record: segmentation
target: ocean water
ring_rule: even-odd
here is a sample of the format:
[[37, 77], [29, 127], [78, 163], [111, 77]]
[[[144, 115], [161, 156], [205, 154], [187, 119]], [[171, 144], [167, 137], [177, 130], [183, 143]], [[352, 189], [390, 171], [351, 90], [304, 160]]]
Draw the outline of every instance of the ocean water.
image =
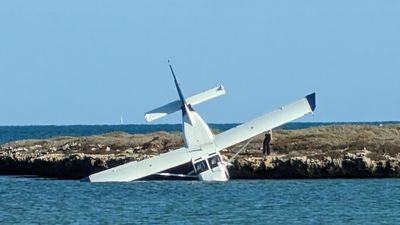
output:
[[[53, 126], [0, 126], [0, 144], [3, 144], [12, 141], [24, 139], [42, 139], [60, 136], [80, 136], [95, 135], [118, 131], [126, 132], [132, 134], [137, 133], [141, 133], [143, 134], [160, 131], [181, 131], [183, 125], [179, 124], [158, 124], [154, 125], [75, 125]], [[361, 123], [357, 122], [345, 123], [324, 123], [316, 122], [310, 123], [296, 122], [292, 122], [279, 127], [283, 129], [299, 129], [322, 125], [355, 124], [367, 124], [371, 125], [388, 124], [399, 124], [400, 122], [365, 122]], [[221, 131], [224, 131], [238, 125], [233, 123], [231, 124], [208, 124], [213, 129], [217, 129]]]
[[[144, 181], [125, 183], [111, 183], [95, 184], [76, 181], [7, 176], [0, 176], [0, 224], [171, 224], [400, 224], [400, 197], [400, 179], [376, 179], [360, 180], [356, 179], [310, 180], [233, 180], [221, 183], [215, 182], [210, 183], [195, 181]], [[93, 125], [95, 126], [0, 126], [0, 144], [15, 140], [61, 136], [77, 136], [99, 134], [116, 131], [122, 131], [130, 133], [148, 133], [158, 131], [180, 131], [181, 125], [139, 125], [105, 126]], [[290, 123], [282, 128], [295, 129], [321, 125], [331, 125], [326, 123]], [[211, 127], [223, 131], [237, 124], [212, 124]], [[376, 122], [369, 125], [378, 125], [380, 122]]]
[[0, 180], [0, 224], [400, 224], [400, 179], [379, 179], [359, 180], [355, 179], [315, 180], [234, 180], [220, 183], [216, 182], [212, 183], [193, 181], [145, 181], [126, 183], [113, 183], [95, 184], [76, 181], [53, 180], [33, 178], [9, 177], [2, 176]]

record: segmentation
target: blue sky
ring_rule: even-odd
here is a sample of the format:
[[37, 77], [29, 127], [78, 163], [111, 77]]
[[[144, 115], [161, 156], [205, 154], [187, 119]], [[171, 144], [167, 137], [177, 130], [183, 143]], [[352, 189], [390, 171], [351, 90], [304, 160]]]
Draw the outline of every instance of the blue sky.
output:
[[[227, 91], [227, 95], [195, 107], [206, 121], [218, 123], [243, 122], [317, 91], [317, 109], [314, 115], [300, 120], [314, 122], [351, 121], [377, 121], [400, 120], [400, 40], [400, 1], [370, 1], [366, 0], [352, 1], [263, 1], [170, 1], [23, 1], [5, 0], [0, 2], [0, 125], [73, 124], [118, 124], [122, 114], [125, 123], [144, 124], [143, 114], [149, 110], [178, 98], [166, 60], [170, 59], [186, 96], [223, 84]], [[177, 114], [156, 123], [179, 123], [181, 115]]]

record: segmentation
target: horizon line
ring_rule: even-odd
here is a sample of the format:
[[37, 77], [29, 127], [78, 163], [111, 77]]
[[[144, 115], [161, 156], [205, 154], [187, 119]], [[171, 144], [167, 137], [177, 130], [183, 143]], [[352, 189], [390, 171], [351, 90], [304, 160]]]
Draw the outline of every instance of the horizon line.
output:
[[[130, 124], [126, 123], [124, 124], [21, 124], [0, 125], [0, 127], [19, 127], [40, 126], [55, 126], [53, 127], [62, 126], [153, 126], [174, 125], [183, 125], [180, 123], [163, 123], [155, 124], [139, 123], [135, 124], [135, 123]], [[386, 121], [334, 121], [314, 122], [316, 121], [310, 122], [305, 122], [301, 121], [297, 122], [291, 122], [285, 124], [288, 124], [298, 123], [311, 124], [371, 124], [380, 123], [384, 124], [395, 123], [400, 123], [400, 121], [395, 121], [390, 120]], [[217, 123], [211, 122], [213, 123], [208, 123], [206, 124], [213, 125], [228, 125], [241, 124], [243, 123], [237, 122], [221, 123]]]

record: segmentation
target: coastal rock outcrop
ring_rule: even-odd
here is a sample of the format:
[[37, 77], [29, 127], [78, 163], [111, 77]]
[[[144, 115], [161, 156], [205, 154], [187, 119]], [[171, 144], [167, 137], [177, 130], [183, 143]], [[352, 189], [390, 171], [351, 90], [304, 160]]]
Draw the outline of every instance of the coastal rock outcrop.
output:
[[[367, 178], [400, 177], [400, 125], [389, 125], [384, 127], [372, 126], [333, 126], [317, 127], [299, 130], [277, 130], [274, 134], [274, 139], [272, 143], [273, 155], [266, 157], [262, 156], [260, 146], [262, 146], [263, 136], [256, 137], [245, 152], [241, 153], [228, 167], [232, 179], [275, 179], [298, 178]], [[158, 132], [146, 135], [115, 132], [102, 135], [86, 137], [59, 137], [46, 140], [23, 140], [5, 144], [0, 146], [0, 175], [33, 175], [66, 179], [80, 179], [94, 173], [132, 161], [142, 160], [180, 147], [184, 143], [179, 133]], [[242, 145], [238, 144], [222, 152], [225, 158], [231, 158]]]
[[232, 178], [243, 179], [265, 179], [272, 178], [276, 179], [299, 178], [367, 178], [400, 177], [400, 162], [399, 158], [389, 158], [377, 161], [371, 159], [365, 156], [361, 157], [357, 157], [354, 153], [341, 158], [337, 158], [333, 159], [329, 157], [321, 159], [315, 159], [307, 157], [295, 157], [291, 158], [275, 156], [264, 158], [262, 157], [247, 159], [242, 158], [235, 161], [232, 166], [229, 167], [230, 174]]

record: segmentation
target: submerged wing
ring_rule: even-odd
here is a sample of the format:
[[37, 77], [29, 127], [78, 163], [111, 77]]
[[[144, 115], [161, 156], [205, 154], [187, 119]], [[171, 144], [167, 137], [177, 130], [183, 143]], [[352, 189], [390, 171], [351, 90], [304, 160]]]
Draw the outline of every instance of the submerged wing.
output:
[[191, 157], [187, 153], [186, 148], [181, 148], [176, 150], [150, 158], [145, 160], [132, 162], [121, 165], [89, 176], [89, 182], [126, 182], [135, 180], [146, 177], [153, 174], [161, 172], [174, 167], [182, 165], [191, 161]]
[[272, 129], [286, 123], [301, 117], [314, 111], [316, 106], [315, 101], [315, 93], [314, 93], [307, 96], [302, 99], [279, 109], [270, 113], [268, 113], [251, 121], [238, 126], [215, 136], [215, 143], [218, 151], [248, 139], [266, 131], [267, 130]]

